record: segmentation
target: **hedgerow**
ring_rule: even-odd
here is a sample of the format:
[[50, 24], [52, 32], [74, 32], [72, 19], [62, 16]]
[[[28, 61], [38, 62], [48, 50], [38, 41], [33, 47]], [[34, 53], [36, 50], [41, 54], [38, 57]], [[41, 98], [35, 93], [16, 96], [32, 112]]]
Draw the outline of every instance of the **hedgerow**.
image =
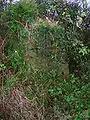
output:
[[[0, 27], [1, 25], [0, 35], [2, 39], [0, 45], [2, 45], [4, 49], [0, 49], [0, 55], [4, 56], [6, 59], [1, 59], [0, 64], [0, 69], [1, 79], [0, 83], [1, 87], [1, 92], [0, 96], [2, 97], [0, 104], [2, 107], [2, 102], [5, 106], [4, 110], [7, 114], [7, 108], [10, 103], [12, 108], [11, 116], [13, 116], [13, 119], [17, 119], [15, 112], [17, 113], [20, 118], [26, 119], [26, 115], [23, 118], [22, 109], [20, 106], [20, 112], [15, 108], [13, 108], [13, 104], [17, 106], [20, 104], [12, 99], [14, 96], [16, 101], [21, 95], [20, 102], [23, 101], [24, 106], [24, 99], [20, 91], [23, 89], [25, 95], [28, 99], [27, 103], [29, 103], [28, 105], [32, 105], [29, 102], [32, 102], [35, 107], [34, 109], [36, 114], [38, 114], [37, 116], [33, 116], [37, 119], [43, 119], [47, 120], [52, 119], [63, 119], [88, 120], [90, 117], [90, 86], [89, 77], [90, 79], [89, 72], [89, 55], [90, 53], [89, 44], [86, 44], [83, 38], [87, 37], [86, 36], [86, 31], [84, 35], [85, 29], [79, 28], [77, 25], [75, 20], [78, 15], [79, 10], [73, 11], [75, 7], [65, 4], [62, 9], [62, 3], [58, 4], [54, 1], [50, 3], [51, 5], [49, 6], [45, 3], [39, 5], [34, 2], [29, 1], [27, 2], [21, 2], [21, 1], [14, 4], [10, 3], [5, 10], [1, 10], [0, 17], [1, 15]], [[51, 22], [44, 18], [47, 12], [46, 8], [57, 11], [58, 13], [58, 22], [54, 17], [50, 18]], [[26, 110], [25, 105], [24, 110], [25, 109], [28, 114], [29, 112], [29, 108]], [[6, 98], [7, 103], [8, 104], [4, 103]], [[1, 110], [3, 114], [3, 109], [1, 106]], [[8, 95], [10, 98], [7, 99]], [[73, 20], [72, 16], [75, 18]], [[3, 43], [4, 39], [6, 41]], [[0, 117], [4, 118], [1, 115]], [[38, 113], [36, 113], [37, 109]], [[63, 118], [62, 113], [64, 116]], [[44, 13], [44, 17], [43, 16]], [[11, 95], [11, 99], [10, 96]]]

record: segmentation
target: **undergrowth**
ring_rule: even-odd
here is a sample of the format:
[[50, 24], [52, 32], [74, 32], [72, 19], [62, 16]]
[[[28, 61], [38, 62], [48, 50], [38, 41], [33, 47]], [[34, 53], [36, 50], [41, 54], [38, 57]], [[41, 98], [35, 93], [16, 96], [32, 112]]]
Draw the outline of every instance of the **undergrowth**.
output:
[[[66, 119], [67, 120], [86, 120], [90, 119], [90, 98], [89, 65], [89, 56], [90, 50], [88, 45], [84, 44], [83, 39], [84, 35], [82, 30], [78, 30], [77, 26], [73, 23], [72, 26], [70, 23], [66, 29], [59, 21], [58, 25], [52, 26], [46, 23], [44, 19], [39, 18], [42, 13], [40, 13], [39, 6], [34, 2], [21, 2], [21, 1], [15, 4], [9, 4], [6, 10], [0, 13], [1, 18], [0, 25], [3, 30], [0, 30], [0, 34], [3, 39], [6, 38], [5, 44], [2, 44], [3, 48], [3, 54], [0, 48], [0, 52], [5, 56], [6, 60], [0, 61], [0, 79], [1, 77], [0, 84], [0, 110], [1, 112], [0, 117], [5, 120], [8, 115], [9, 119], [17, 120], [21, 119], [34, 120], [32, 119], [41, 120], [51, 120], [55, 119], [62, 120]], [[8, 110], [11, 114], [12, 118], [9, 115]], [[40, 20], [38, 23], [38, 19]]]

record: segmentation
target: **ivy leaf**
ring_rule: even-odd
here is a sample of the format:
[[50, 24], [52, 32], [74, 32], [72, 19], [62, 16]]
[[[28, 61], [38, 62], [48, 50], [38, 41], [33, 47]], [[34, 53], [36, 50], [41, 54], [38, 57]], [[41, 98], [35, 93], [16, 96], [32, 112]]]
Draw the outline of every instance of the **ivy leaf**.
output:
[[74, 119], [77, 120], [83, 120], [82, 116], [78, 116]]
[[90, 116], [90, 109], [88, 109], [88, 116]]
[[4, 66], [4, 69], [6, 69], [6, 66]]
[[1, 66], [0, 68], [0, 72], [2, 70]]
[[67, 102], [70, 102], [71, 100], [70, 96], [67, 96], [66, 99]]

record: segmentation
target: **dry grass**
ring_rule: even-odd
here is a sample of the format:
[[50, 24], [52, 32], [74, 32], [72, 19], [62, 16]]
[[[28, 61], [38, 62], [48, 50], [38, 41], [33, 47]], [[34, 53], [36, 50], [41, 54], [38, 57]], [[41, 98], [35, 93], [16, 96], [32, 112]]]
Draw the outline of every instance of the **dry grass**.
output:
[[34, 102], [34, 106], [32, 101], [31, 103], [28, 99], [28, 98], [25, 97], [24, 93], [17, 89], [15, 89], [11, 92], [10, 92], [6, 95], [5, 96], [3, 92], [2, 99], [0, 99], [0, 118], [3, 120], [39, 120], [40, 116], [40, 113], [38, 107], [37, 109], [37, 104], [36, 106]]

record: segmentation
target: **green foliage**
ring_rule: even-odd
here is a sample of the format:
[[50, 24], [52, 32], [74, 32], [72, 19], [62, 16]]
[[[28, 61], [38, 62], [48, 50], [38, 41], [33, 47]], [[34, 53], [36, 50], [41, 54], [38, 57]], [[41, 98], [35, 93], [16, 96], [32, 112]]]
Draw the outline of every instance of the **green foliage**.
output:
[[[44, 77], [43, 75], [38, 78], [38, 80], [45, 78], [49, 80], [49, 83], [52, 83], [49, 85], [49, 89], [48, 91], [52, 100], [53, 104], [53, 107], [58, 106], [59, 111], [61, 109], [67, 111], [68, 113], [73, 115], [75, 117], [72, 119], [87, 119], [90, 117], [86, 115], [86, 112], [84, 116], [84, 111], [88, 110], [90, 105], [88, 96], [90, 96], [89, 93], [90, 91], [89, 86], [90, 88], [89, 84], [88, 79], [89, 81], [89, 74], [86, 73], [86, 64], [88, 60], [89, 53], [89, 49], [88, 46], [84, 45], [82, 38], [83, 38], [83, 35], [81, 31], [77, 31], [77, 27], [74, 27], [73, 31], [70, 26], [69, 26], [67, 30], [64, 28], [60, 26], [52, 26], [54, 27], [49, 26], [43, 22], [37, 27], [37, 33], [35, 28], [35, 34], [39, 35], [35, 35], [37, 40], [38, 51], [38, 55], [50, 60], [50, 64], [51, 62], [53, 63], [49, 65], [52, 65], [51, 69]], [[66, 62], [70, 65], [69, 66], [70, 73], [73, 73], [66, 81], [62, 79], [62, 75], [60, 67], [60, 65], [65, 62]], [[46, 76], [50, 75], [49, 78]], [[83, 75], [84, 73], [85, 77]], [[75, 76], [74, 74], [75, 72]]]
[[77, 31], [77, 28], [76, 28], [72, 31], [71, 27], [68, 27], [67, 32], [63, 27], [59, 26], [52, 26], [54, 27], [49, 26], [42, 22], [38, 28], [37, 29], [36, 35], [37, 33], [38, 35], [36, 39], [38, 40], [37, 42], [38, 46], [38, 50], [39, 56], [41, 53], [41, 56], [46, 57], [44, 56], [48, 57], [52, 59], [55, 58], [54, 60], [59, 61], [56, 63], [61, 62], [67, 61], [69, 64], [71, 74], [72, 73], [79, 70], [81, 71], [81, 73], [85, 71], [86, 73], [85, 69], [86, 69], [84, 64], [83, 63], [87, 62], [90, 51], [89, 52], [89, 47], [85, 45], [84, 44], [82, 38], [83, 38], [83, 34], [81, 32]]
[[9, 78], [5, 81], [4, 85], [4, 89], [6, 93], [7, 93], [13, 90], [15, 86], [18, 79], [19, 78], [13, 76]]
[[63, 40], [64, 42], [64, 38], [65, 34], [64, 36], [64, 30], [61, 26], [55, 27], [51, 27], [45, 24], [46, 23], [41, 23], [39, 27], [37, 28], [38, 36], [37, 35], [38, 39], [37, 37], [38, 41], [38, 46], [39, 50], [41, 53], [41, 55], [45, 56], [45, 55], [49, 56], [53, 56], [52, 55], [55, 50], [53, 49], [56, 49], [56, 53], [60, 52], [59, 51], [64, 49], [64, 47], [63, 42], [64, 44]]
[[46, 9], [47, 7], [45, 3], [41, 3], [43, 4], [39, 4], [38, 7], [38, 12], [40, 17], [44, 16], [45, 12], [46, 14]]
[[[57, 111], [61, 111], [67, 112], [73, 116], [73, 119], [88, 119], [90, 117], [89, 114], [90, 104], [89, 100], [90, 92], [90, 83], [85, 83], [73, 74], [74, 75], [70, 75], [69, 79], [66, 81], [63, 80], [59, 70], [50, 70], [46, 71], [44, 70], [32, 69], [32, 66], [31, 69], [30, 68], [29, 72], [30, 73], [26, 72], [25, 76], [29, 76], [24, 78], [25, 79], [24, 83], [27, 83], [31, 85], [31, 86], [30, 90], [28, 85], [26, 92], [25, 90], [25, 92], [26, 96], [30, 99], [36, 98], [38, 102], [38, 98], [39, 100], [39, 106], [43, 104], [46, 108], [51, 104], [53, 108], [54, 110], [55, 106]], [[43, 94], [44, 96], [44, 103], [42, 103], [43, 98], [42, 95]], [[55, 110], [55, 114], [59, 115], [57, 114]], [[51, 103], [50, 102], [51, 100]]]
[[[89, 99], [90, 93], [89, 95], [90, 89], [90, 84], [83, 85], [83, 82], [82, 85], [80, 80], [81, 79], [79, 79], [72, 75], [69, 80], [69, 81], [66, 82], [62, 81], [62, 84], [59, 80], [57, 84], [56, 82], [56, 80], [54, 86], [50, 86], [50, 91], [49, 89], [50, 95], [53, 99], [54, 100], [53, 103], [54, 105], [55, 103], [58, 104], [59, 110], [62, 109], [62, 110], [66, 109], [67, 113], [68, 111], [70, 115], [71, 113], [74, 117], [78, 115], [78, 117], [76, 117], [76, 120], [80, 118], [84, 119], [88, 119], [90, 117], [87, 115], [87, 111], [84, 115], [84, 111], [87, 110], [89, 110], [90, 104]], [[83, 117], [80, 117], [81, 116]]]
[[0, 63], [0, 71], [5, 70], [7, 68], [5, 64]]
[[17, 20], [21, 22], [27, 22], [31, 23], [32, 21], [36, 19], [38, 11], [37, 13], [37, 7], [35, 3], [33, 2], [19, 2], [17, 3], [14, 5], [15, 4], [10, 4], [8, 9], [7, 7], [7, 19], [10, 20], [14, 21]]
[[30, 24], [36, 20], [37, 16], [37, 5], [33, 2], [21, 2], [21, 1], [15, 4], [12, 4], [8, 5], [7, 9], [6, 11], [2, 13], [1, 17], [3, 26], [4, 26], [3, 33], [6, 32], [7, 42], [5, 46], [5, 54], [9, 59], [11, 61], [10, 66], [11, 64], [16, 72], [18, 68], [18, 71], [20, 71], [24, 70], [24, 56], [26, 49], [25, 44], [28, 34], [26, 26], [29, 22]]
[[[90, 97], [89, 99], [90, 93], [89, 71], [90, 67], [89, 62], [89, 57], [90, 51], [89, 46], [84, 43], [83, 38], [85, 37], [82, 31], [76, 26], [75, 19], [72, 19], [72, 17], [77, 17], [77, 14], [79, 14], [77, 8], [75, 11], [70, 7], [62, 6], [61, 2], [56, 8], [56, 5], [50, 5], [50, 9], [54, 11], [58, 9], [59, 15], [59, 25], [53, 25], [53, 22], [51, 26], [47, 24], [42, 20], [39, 25], [35, 24], [33, 24], [36, 19], [37, 19], [38, 12], [39, 10], [39, 18], [44, 13], [47, 6], [44, 6], [44, 4], [39, 4], [41, 5], [37, 7], [37, 5], [33, 2], [21, 2], [21, 1], [15, 4], [10, 4], [7, 8], [7, 10], [1, 13], [1, 24], [2, 30], [0, 30], [0, 33], [2, 37], [7, 39], [4, 49], [5, 56], [9, 59], [10, 63], [9, 65], [12, 66], [15, 72], [18, 72], [19, 76], [18, 74], [19, 79], [21, 79], [20, 83], [23, 85], [24, 83], [26, 97], [27, 96], [30, 100], [36, 99], [39, 106], [47, 108], [52, 106], [53, 111], [54, 110], [56, 116], [59, 113], [56, 111], [64, 111], [64, 113], [69, 112], [67, 113], [72, 115], [72, 119], [78, 120], [89, 119], [90, 117]], [[47, 61], [48, 67], [48, 71], [46, 68], [42, 69], [33, 68], [33, 66], [32, 65], [27, 63], [26, 67], [25, 64], [25, 53], [27, 49], [26, 48], [26, 40], [30, 38], [34, 43], [34, 39], [35, 41], [36, 53], [38, 57], [43, 59]], [[7, 91], [12, 90], [15, 86], [17, 82], [18, 78], [13, 76], [11, 76], [5, 81], [4, 86], [5, 91]], [[66, 62], [68, 65], [68, 71], [67, 78], [64, 78], [63, 71], [62, 71], [66, 66]], [[1, 73], [3, 69], [5, 70], [7, 65], [0, 63], [0, 71]], [[55, 0], [51, 1], [54, 4]]]

